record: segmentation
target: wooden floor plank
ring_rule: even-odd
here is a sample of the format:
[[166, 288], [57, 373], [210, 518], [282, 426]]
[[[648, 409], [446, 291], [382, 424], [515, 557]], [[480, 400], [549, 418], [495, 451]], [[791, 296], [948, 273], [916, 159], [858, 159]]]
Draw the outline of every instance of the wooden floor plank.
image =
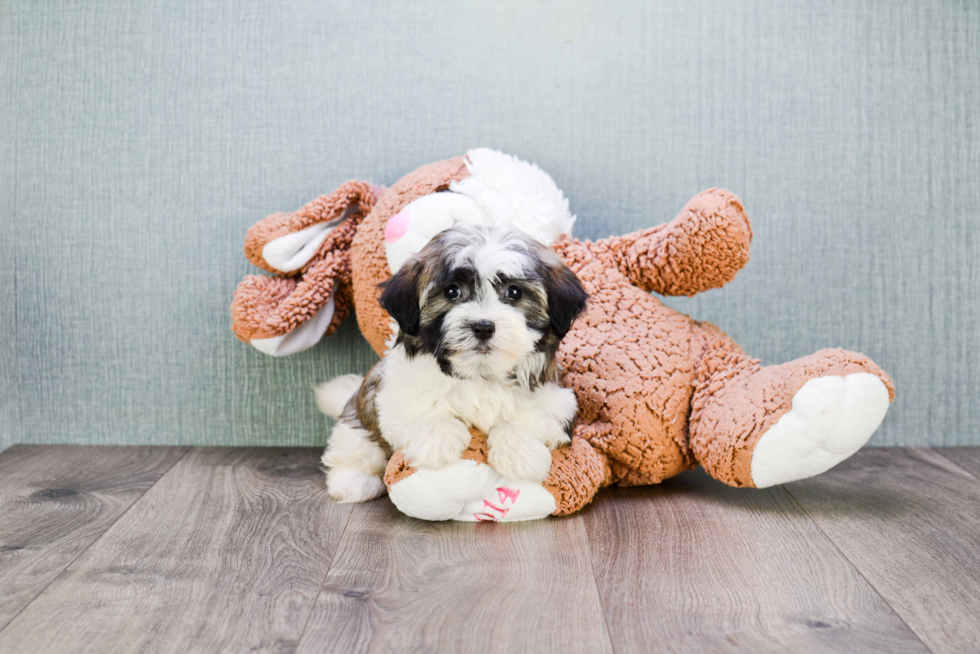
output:
[[583, 513], [597, 580], [616, 652], [712, 652], [721, 651], [781, 652], [926, 651], [921, 642], [781, 488], [758, 490], [729, 488], [697, 470], [653, 487], [604, 490]]
[[787, 489], [819, 526], [919, 636], [935, 652], [980, 652], [980, 485], [975, 478], [939, 454], [928, 449], [876, 448], [864, 450], [822, 476], [787, 485]]
[[195, 448], [176, 464], [145, 496], [0, 633], [0, 652], [126, 651], [141, 652], [238, 651], [292, 651], [308, 617], [350, 513], [350, 505], [337, 505], [328, 500], [318, 462], [319, 451], [313, 449]]
[[950, 447], [946, 448], [932, 448], [932, 451], [938, 453], [942, 456], [968, 472], [980, 481], [980, 447]]
[[0, 454], [0, 630], [6, 625], [55, 579], [65, 568], [100, 536], [137, 500], [186, 453], [188, 448], [172, 447], [113, 447], [31, 446], [17, 445]]
[[523, 523], [429, 523], [410, 519], [397, 512], [387, 498], [356, 506], [299, 648], [303, 652], [378, 652], [407, 651], [457, 652], [610, 652], [610, 646], [593, 577], [582, 521], [578, 516]]

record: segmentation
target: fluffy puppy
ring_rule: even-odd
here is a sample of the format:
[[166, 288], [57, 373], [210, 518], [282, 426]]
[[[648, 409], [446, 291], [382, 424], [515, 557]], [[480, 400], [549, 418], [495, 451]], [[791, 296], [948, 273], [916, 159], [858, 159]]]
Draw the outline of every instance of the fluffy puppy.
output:
[[585, 308], [587, 296], [576, 276], [554, 252], [514, 228], [460, 225], [440, 233], [384, 284], [380, 302], [398, 325], [393, 345], [362, 381], [356, 376], [340, 377], [317, 388], [318, 406], [338, 419], [324, 455], [329, 495], [341, 502], [367, 501], [384, 493], [382, 478], [390, 454], [400, 447], [414, 466], [436, 468], [458, 460], [470, 441], [469, 428], [475, 427], [488, 435], [490, 465], [507, 478], [541, 481], [549, 474], [552, 450], [570, 441], [568, 433], [578, 407], [573, 391], [560, 387], [555, 355], [559, 342]]

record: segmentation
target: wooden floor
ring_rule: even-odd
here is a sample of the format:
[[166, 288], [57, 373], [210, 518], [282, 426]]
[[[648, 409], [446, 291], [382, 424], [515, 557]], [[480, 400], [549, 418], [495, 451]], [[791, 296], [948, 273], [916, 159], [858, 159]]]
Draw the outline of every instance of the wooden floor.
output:
[[578, 516], [515, 524], [424, 523], [399, 515], [387, 499], [355, 506], [334, 504], [326, 497], [316, 449], [17, 446], [0, 455], [0, 652], [304, 651], [573, 652], [743, 651], [752, 652], [980, 652], [980, 449], [867, 449], [821, 477], [767, 490], [733, 490], [695, 471], [655, 487], [605, 490]]

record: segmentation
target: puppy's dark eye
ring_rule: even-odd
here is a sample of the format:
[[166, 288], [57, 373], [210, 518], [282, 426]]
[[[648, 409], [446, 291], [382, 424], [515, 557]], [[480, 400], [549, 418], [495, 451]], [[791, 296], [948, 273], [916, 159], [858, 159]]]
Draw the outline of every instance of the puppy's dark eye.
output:
[[460, 288], [457, 284], [453, 284], [444, 289], [444, 295], [448, 300], [453, 301], [459, 298], [460, 294]]
[[510, 300], [515, 302], [521, 299], [523, 292], [521, 288], [515, 285], [510, 285], [506, 291], [506, 297]]

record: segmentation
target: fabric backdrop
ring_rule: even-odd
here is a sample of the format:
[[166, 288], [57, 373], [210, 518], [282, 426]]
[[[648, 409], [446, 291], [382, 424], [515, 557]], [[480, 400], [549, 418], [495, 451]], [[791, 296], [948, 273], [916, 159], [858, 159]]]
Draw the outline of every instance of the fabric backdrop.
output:
[[703, 188], [722, 186], [740, 195], [756, 227], [751, 261], [729, 287], [667, 304], [720, 325], [763, 363], [782, 362], [830, 345], [866, 352], [894, 376], [898, 397], [873, 444], [980, 445], [980, 6], [968, 1], [814, 2], [731, 0], [677, 2], [432, 2], [169, 0], [0, 0], [0, 334], [0, 449], [16, 442], [257, 444], [322, 445], [329, 423], [314, 408], [310, 386], [337, 374], [365, 370], [375, 359], [351, 320], [335, 337], [298, 356], [274, 360], [233, 339], [228, 309], [234, 287], [251, 269], [241, 252], [245, 229], [269, 212], [295, 208], [351, 177], [389, 184], [421, 164], [487, 145], [538, 163], [556, 179], [579, 217], [576, 236], [594, 238], [663, 222]]

